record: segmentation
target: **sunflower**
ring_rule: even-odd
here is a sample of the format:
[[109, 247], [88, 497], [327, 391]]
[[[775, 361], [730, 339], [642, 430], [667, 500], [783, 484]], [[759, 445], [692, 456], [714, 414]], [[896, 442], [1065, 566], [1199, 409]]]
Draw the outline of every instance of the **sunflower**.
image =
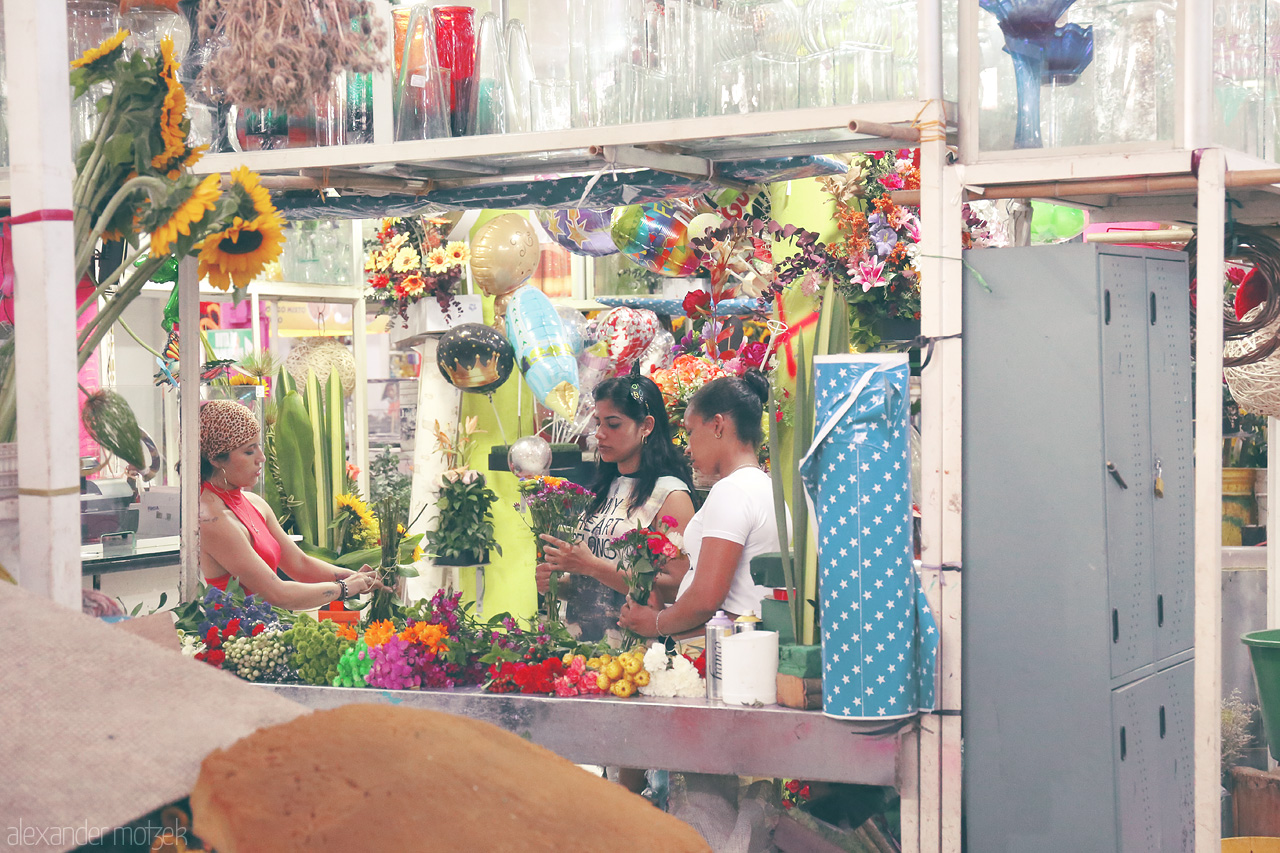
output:
[[445, 248], [446, 255], [453, 266], [461, 266], [469, 261], [469, 250], [465, 242], [459, 241], [451, 241]]
[[77, 69], [90, 66], [105, 65], [117, 58], [117, 51], [123, 53], [123, 44], [126, 38], [131, 34], [129, 30], [121, 29], [112, 36], [106, 39], [99, 45], [86, 51], [82, 56], [71, 63], [71, 69]]
[[237, 200], [237, 214], [245, 219], [276, 214], [276, 210], [271, 202], [269, 190], [261, 186], [259, 176], [243, 165], [232, 170], [231, 175], [232, 182], [229, 191]]
[[338, 494], [335, 498], [336, 505], [341, 510], [348, 510], [357, 517], [364, 525], [369, 526], [376, 524], [376, 519], [367, 504], [357, 496], [349, 494]]
[[185, 199], [181, 201], [168, 217], [167, 221], [157, 227], [151, 233], [151, 251], [157, 254], [169, 253], [171, 244], [177, 240], [179, 235], [190, 236], [192, 225], [199, 222], [206, 216], [206, 212], [215, 210], [221, 193], [220, 186], [220, 175], [212, 174], [203, 179]]
[[392, 265], [393, 271], [402, 273], [417, 269], [420, 263], [420, 258], [416, 250], [410, 246], [404, 246], [395, 253]]
[[442, 248], [435, 248], [428, 253], [425, 260], [427, 267], [431, 273], [436, 274], [447, 272], [450, 267], [450, 262], [445, 250]]
[[236, 216], [228, 229], [208, 236], [202, 243], [199, 258], [198, 276], [202, 279], [207, 276], [212, 285], [226, 292], [233, 282], [237, 288], [244, 288], [262, 271], [266, 264], [280, 256], [284, 240], [281, 217], [273, 210], [270, 214], [258, 216], [249, 220]]

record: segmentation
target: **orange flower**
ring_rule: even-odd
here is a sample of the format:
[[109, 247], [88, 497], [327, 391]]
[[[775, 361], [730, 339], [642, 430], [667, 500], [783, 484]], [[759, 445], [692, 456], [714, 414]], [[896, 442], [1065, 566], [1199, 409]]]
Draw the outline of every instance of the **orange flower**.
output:
[[339, 623], [337, 626], [336, 635], [339, 639], [350, 642], [355, 642], [358, 638], [358, 633], [353, 625]]
[[373, 648], [377, 647], [385, 643], [392, 637], [396, 635], [395, 629], [391, 620], [382, 620], [384, 621], [375, 622], [366, 627], [364, 635], [364, 639], [368, 647]]
[[447, 637], [447, 626], [422, 623], [413, 623], [398, 635], [403, 641], [424, 645], [432, 651], [437, 653], [448, 648], [444, 642]]

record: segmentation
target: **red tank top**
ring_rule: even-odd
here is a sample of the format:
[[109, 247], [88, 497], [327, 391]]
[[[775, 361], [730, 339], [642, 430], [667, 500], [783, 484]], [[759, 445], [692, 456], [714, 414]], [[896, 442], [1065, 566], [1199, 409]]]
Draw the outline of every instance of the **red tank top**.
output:
[[[243, 524], [249, 533], [253, 549], [273, 572], [279, 567], [281, 552], [280, 545], [272, 536], [265, 518], [244, 495], [240, 488], [231, 491], [223, 490], [207, 482], [202, 484], [202, 491], [207, 490], [222, 500], [235, 517]], [[208, 585], [225, 591], [231, 577], [230, 573], [213, 578], [205, 578]], [[246, 596], [255, 594], [242, 584], [242, 588]]]

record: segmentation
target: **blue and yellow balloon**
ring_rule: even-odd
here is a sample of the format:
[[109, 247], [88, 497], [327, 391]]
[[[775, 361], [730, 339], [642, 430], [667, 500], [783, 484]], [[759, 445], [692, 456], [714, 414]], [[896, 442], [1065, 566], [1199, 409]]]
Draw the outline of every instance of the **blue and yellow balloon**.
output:
[[640, 266], [652, 272], [667, 276], [678, 277], [691, 275], [699, 267], [700, 259], [689, 241], [688, 224], [697, 212], [689, 205], [677, 200], [615, 208], [610, 233], [614, 244], [621, 253]]
[[514, 348], [517, 362], [527, 382], [537, 399], [546, 407], [562, 417], [572, 420], [578, 405], [578, 376], [577, 363], [559, 317], [551, 301], [540, 290], [526, 285], [513, 292], [506, 312], [507, 337]]

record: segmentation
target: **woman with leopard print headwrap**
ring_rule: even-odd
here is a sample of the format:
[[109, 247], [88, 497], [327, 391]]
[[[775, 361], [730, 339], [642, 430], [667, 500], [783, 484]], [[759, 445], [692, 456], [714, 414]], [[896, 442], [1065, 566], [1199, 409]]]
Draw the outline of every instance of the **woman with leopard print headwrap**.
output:
[[[206, 584], [224, 590], [234, 576], [247, 596], [255, 593], [273, 605], [294, 610], [315, 609], [331, 602], [360, 595], [380, 586], [371, 567], [366, 565], [357, 573], [307, 556], [285, 533], [266, 500], [248, 490], [259, 480], [265, 460], [257, 420], [248, 408], [233, 401], [222, 400], [203, 403], [200, 413], [201, 470], [200, 521], [201, 570]], [[276, 569], [282, 570], [289, 579], [278, 576]]]

